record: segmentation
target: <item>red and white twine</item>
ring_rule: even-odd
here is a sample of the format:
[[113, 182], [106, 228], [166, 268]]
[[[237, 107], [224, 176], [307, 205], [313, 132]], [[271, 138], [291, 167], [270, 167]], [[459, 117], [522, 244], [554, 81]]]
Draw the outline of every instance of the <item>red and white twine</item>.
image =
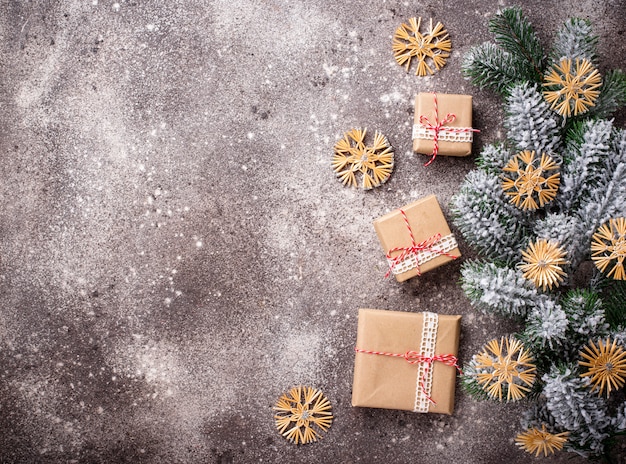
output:
[[447, 113], [445, 117], [441, 120], [439, 120], [439, 114], [437, 94], [433, 92], [434, 102], [434, 123], [431, 123], [429, 119], [424, 115], [419, 115], [419, 122], [425, 129], [433, 132], [433, 151], [430, 160], [423, 166], [429, 166], [435, 159], [439, 151], [439, 146], [440, 132], [443, 128], [446, 133], [454, 133], [458, 134], [480, 132], [479, 130], [468, 127], [459, 127], [461, 128], [445, 126], [454, 122], [456, 118], [456, 115], [452, 113]]
[[429, 370], [434, 362], [441, 362], [446, 365], [451, 366], [456, 368], [458, 372], [462, 375], [462, 371], [458, 363], [458, 358], [451, 354], [447, 354], [431, 356], [426, 356], [416, 351], [408, 351], [404, 353], [382, 352], [383, 351], [369, 350], [355, 348], [355, 352], [367, 354], [403, 358], [409, 363], [412, 364], [425, 363], [425, 368], [420, 380], [420, 385], [422, 393], [432, 404], [437, 404], [431, 397], [426, 387], [426, 380], [429, 374]]
[[[393, 272], [394, 268], [405, 260], [413, 255], [417, 255], [423, 252], [430, 252], [437, 256], [443, 255], [455, 260], [457, 257], [435, 246], [441, 241], [441, 234], [436, 234], [419, 243], [416, 242], [408, 219], [404, 210], [399, 209], [406, 226], [408, 230], [411, 242], [411, 246], [407, 247], [395, 247], [389, 250], [386, 255], [389, 262], [390, 266], [384, 277], [386, 278]], [[417, 275], [420, 276], [421, 274], [419, 267], [419, 260], [416, 260], [417, 264]], [[400, 252], [400, 254], [393, 256], [391, 255]]]

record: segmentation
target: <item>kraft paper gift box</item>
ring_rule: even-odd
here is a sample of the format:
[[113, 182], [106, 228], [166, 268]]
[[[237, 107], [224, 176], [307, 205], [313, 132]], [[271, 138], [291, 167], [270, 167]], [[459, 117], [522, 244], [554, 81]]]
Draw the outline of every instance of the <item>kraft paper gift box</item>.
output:
[[[459, 156], [469, 156], [472, 151], [473, 133], [478, 131], [472, 128], [472, 95], [419, 93], [415, 100], [414, 126], [412, 135], [414, 152], [434, 156], [438, 155]], [[435, 134], [437, 130], [437, 150], [435, 150]]]
[[[439, 315], [428, 312], [416, 313], [371, 309], [360, 309], [358, 323], [352, 397], [352, 406], [406, 410], [417, 412], [452, 414], [454, 407], [455, 386], [457, 370], [456, 363], [459, 341], [461, 315]], [[410, 363], [403, 355], [414, 352], [427, 356], [445, 358], [448, 363], [436, 359], [430, 364], [423, 362]], [[427, 367], [426, 379], [423, 375]]]
[[[436, 268], [452, 260], [461, 256], [455, 237], [451, 232], [435, 195], [431, 195], [389, 213], [373, 221], [374, 227], [390, 266], [389, 272], [394, 274], [398, 283]], [[405, 214], [407, 222], [401, 213]]]

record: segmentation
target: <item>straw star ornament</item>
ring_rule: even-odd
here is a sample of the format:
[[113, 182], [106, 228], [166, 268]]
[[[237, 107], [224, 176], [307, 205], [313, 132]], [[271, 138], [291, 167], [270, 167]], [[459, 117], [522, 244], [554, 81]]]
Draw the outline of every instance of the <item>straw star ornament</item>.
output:
[[605, 342], [599, 340], [597, 346], [592, 340], [584, 347], [580, 355], [584, 360], [579, 362], [580, 366], [589, 368], [580, 377], [590, 377], [592, 390], [597, 390], [600, 397], [605, 390], [608, 398], [611, 392], [623, 387], [626, 379], [626, 352], [614, 339], [612, 343], [609, 337]]
[[433, 28], [433, 21], [430, 19], [428, 30], [424, 33], [420, 32], [422, 17], [414, 17], [409, 19], [408, 23], [403, 23], [396, 30], [393, 39], [392, 47], [395, 58], [399, 65], [405, 66], [407, 72], [409, 71], [413, 58], [417, 61], [416, 75], [421, 76], [432, 75], [437, 70], [441, 69], [446, 64], [446, 59], [450, 56], [451, 44], [448, 34], [443, 25], [438, 21]]
[[523, 263], [519, 267], [523, 272], [523, 276], [534, 283], [537, 288], [541, 287], [544, 291], [548, 288], [557, 287], [562, 283], [566, 274], [561, 267], [568, 263], [565, 259], [565, 252], [556, 242], [540, 239], [535, 242], [531, 242], [526, 250], [522, 250]]
[[551, 157], [543, 153], [539, 159], [534, 151], [525, 150], [512, 157], [503, 169], [502, 180], [502, 188], [505, 194], [510, 197], [510, 202], [520, 209], [533, 211], [552, 201], [556, 196], [560, 182], [559, 166]]
[[496, 339], [492, 340], [485, 345], [482, 352], [474, 356], [472, 362], [478, 384], [482, 387], [489, 397], [502, 401], [506, 394], [506, 401], [517, 401], [525, 396], [534, 382], [536, 368], [533, 362], [533, 358], [520, 341], [512, 337], [502, 337], [500, 340]]
[[603, 273], [610, 267], [607, 276], [617, 280], [626, 280], [626, 273], [624, 267], [624, 260], [626, 257], [626, 218], [622, 218], [611, 219], [597, 230], [592, 237], [591, 250], [591, 257], [597, 268]]
[[571, 58], [562, 58], [558, 64], [553, 65], [552, 69], [545, 75], [543, 85], [544, 89], [543, 93], [546, 101], [551, 104], [551, 108], [564, 117], [576, 116], [586, 112], [594, 105], [600, 93], [599, 89], [602, 83], [601, 75], [589, 60], [577, 58], [574, 64]]
[[276, 412], [274, 417], [277, 429], [289, 441], [296, 444], [305, 444], [315, 442], [322, 437], [322, 432], [326, 432], [331, 425], [333, 418], [331, 404], [320, 390], [306, 386], [297, 386], [281, 396], [273, 408]]
[[535, 453], [535, 457], [539, 457], [542, 452], [544, 457], [545, 457], [563, 449], [564, 444], [567, 442], [568, 432], [556, 433], [551, 433], [547, 431], [545, 424], [542, 424], [541, 430], [535, 427], [529, 429], [525, 432], [518, 434], [515, 441], [517, 445], [529, 453]]
[[355, 187], [359, 186], [367, 190], [379, 186], [388, 180], [394, 167], [394, 152], [387, 138], [376, 130], [372, 145], [366, 144], [367, 129], [352, 129], [344, 134], [344, 137], [335, 144], [332, 165], [333, 169], [344, 185]]

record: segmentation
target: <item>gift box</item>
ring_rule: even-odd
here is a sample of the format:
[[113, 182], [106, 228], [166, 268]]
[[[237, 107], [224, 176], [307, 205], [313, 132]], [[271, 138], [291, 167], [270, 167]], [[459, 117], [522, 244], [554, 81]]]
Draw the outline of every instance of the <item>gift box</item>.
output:
[[398, 282], [420, 275], [461, 256], [455, 237], [451, 232], [435, 195], [426, 197], [376, 219], [373, 223], [377, 235], [388, 260], [389, 268], [387, 275], [394, 274]]
[[432, 155], [434, 160], [437, 155], [460, 156], [470, 155], [472, 150], [473, 134], [478, 131], [472, 128], [472, 95], [424, 93], [419, 93], [415, 100], [415, 110], [413, 132], [413, 150], [418, 153]]
[[416, 313], [370, 309], [360, 309], [358, 323], [352, 397], [352, 406], [407, 410], [417, 412], [452, 414], [454, 407], [455, 384], [458, 367], [457, 358], [461, 315], [440, 315], [429, 312]]

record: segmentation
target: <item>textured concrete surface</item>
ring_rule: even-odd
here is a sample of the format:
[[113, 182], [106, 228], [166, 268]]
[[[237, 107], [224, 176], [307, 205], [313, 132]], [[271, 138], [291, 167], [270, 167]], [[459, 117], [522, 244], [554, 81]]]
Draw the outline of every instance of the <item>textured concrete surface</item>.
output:
[[[460, 360], [464, 362], [488, 340], [516, 329], [510, 322], [473, 312], [458, 285], [459, 261], [402, 284], [383, 279], [385, 263], [370, 221], [411, 200], [434, 192], [449, 215], [448, 204], [474, 160], [441, 157], [429, 168], [409, 149], [413, 99], [418, 90], [474, 94], [475, 126], [482, 130], [474, 150], [502, 136], [499, 98], [474, 88], [460, 76], [461, 56], [473, 45], [489, 39], [486, 20], [509, 1], [428, 2], [284, 1], [2, 0], [0, 6], [0, 295], [0, 463], [164, 463], [327, 462], [524, 463], [532, 459], [513, 445], [522, 406], [479, 403], [457, 391], [456, 413], [452, 417], [350, 407], [350, 397], [358, 307], [463, 314]], [[352, 126], [382, 130], [396, 148], [396, 169], [384, 188], [366, 192], [342, 187], [329, 167], [333, 144]], [[626, 10], [623, 1], [536, 0], [522, 5], [544, 40], [571, 14], [593, 20], [605, 66], [624, 64]], [[300, 383], [320, 387], [334, 404], [335, 422], [321, 443], [300, 447], [287, 443], [274, 428], [271, 407], [282, 392]], [[394, 63], [390, 43], [394, 29], [414, 14], [444, 22], [455, 50], [446, 67], [433, 77], [419, 79]], [[584, 462], [565, 454], [549, 462]]]

